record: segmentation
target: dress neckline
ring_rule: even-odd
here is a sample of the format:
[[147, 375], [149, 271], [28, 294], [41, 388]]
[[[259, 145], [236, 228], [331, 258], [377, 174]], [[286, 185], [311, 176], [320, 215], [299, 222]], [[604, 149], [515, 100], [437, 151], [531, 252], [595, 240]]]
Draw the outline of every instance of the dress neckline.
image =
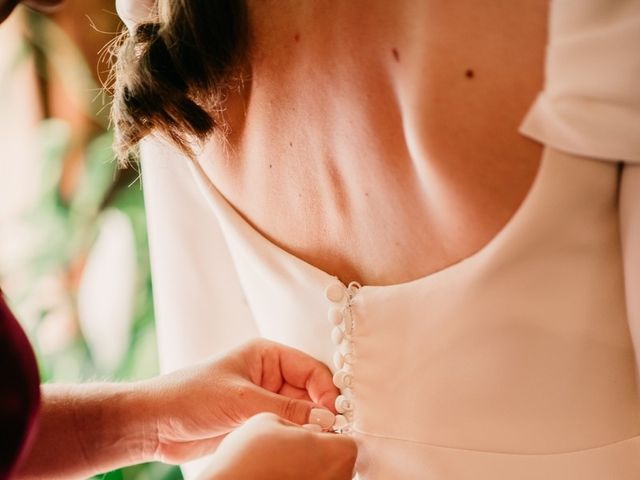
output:
[[[447, 275], [451, 275], [472, 264], [481, 262], [485, 257], [491, 256], [493, 252], [499, 252], [504, 244], [509, 240], [517, 226], [527, 217], [540, 196], [538, 192], [541, 188], [541, 178], [549, 163], [546, 159], [548, 155], [548, 147], [544, 146], [540, 161], [533, 181], [520, 204], [509, 219], [488, 242], [473, 253], [443, 268], [419, 277], [402, 282], [380, 285], [357, 282], [361, 287], [361, 291], [387, 289], [417, 287], [428, 282], [433, 282]], [[277, 244], [263, 234], [241, 215], [240, 213], [215, 185], [201, 164], [198, 158], [189, 164], [203, 192], [209, 192], [225, 217], [229, 226], [239, 234], [238, 230], [243, 230], [261, 245], [270, 250], [276, 255], [287, 260], [302, 270], [306, 270], [309, 274], [319, 279], [324, 284], [337, 281], [345, 285], [352, 283], [354, 279], [340, 279], [337, 275], [333, 275], [293, 254]], [[518, 131], [525, 136], [528, 136], [521, 125]], [[550, 8], [547, 14], [547, 23], [551, 17]], [[523, 125], [527, 119], [531, 108], [523, 120]], [[549, 34], [547, 34], [547, 45], [549, 42]]]
[[[493, 237], [478, 250], [462, 259], [443, 268], [419, 277], [402, 282], [380, 285], [361, 283], [361, 291], [373, 290], [417, 287], [428, 282], [434, 282], [442, 277], [452, 275], [462, 269], [476, 263], [482, 262], [485, 257], [489, 257], [495, 252], [499, 252], [517, 228], [531, 212], [539, 196], [538, 192], [541, 188], [543, 173], [548, 166], [547, 155], [547, 149], [545, 148], [533, 181], [523, 200], [514, 213]], [[189, 163], [202, 190], [209, 193], [209, 197], [214, 203], [226, 222], [237, 235], [248, 235], [261, 246], [318, 279], [323, 285], [337, 281], [345, 285], [351, 283], [353, 279], [341, 279], [336, 275], [331, 274], [295, 255], [277, 244], [267, 237], [246, 220], [216, 186], [198, 160]]]

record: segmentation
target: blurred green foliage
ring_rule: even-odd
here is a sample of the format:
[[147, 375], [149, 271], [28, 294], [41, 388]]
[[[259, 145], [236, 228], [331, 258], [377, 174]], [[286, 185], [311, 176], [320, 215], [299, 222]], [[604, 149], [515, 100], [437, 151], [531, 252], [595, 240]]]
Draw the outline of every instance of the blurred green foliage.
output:
[[[158, 373], [150, 271], [143, 197], [137, 171], [118, 171], [111, 148], [113, 137], [106, 127], [97, 129], [81, 147], [82, 165], [71, 194], [61, 194], [61, 185], [69, 153], [76, 140], [71, 126], [61, 119], [44, 118], [33, 140], [39, 145], [42, 177], [36, 206], [22, 219], [34, 240], [20, 273], [25, 278], [23, 291], [13, 292], [12, 302], [18, 311], [30, 311], [35, 320], [26, 324], [39, 360], [42, 382], [69, 381], [83, 381], [99, 378], [124, 380], [148, 377]], [[78, 326], [78, 278], [82, 277], [84, 263], [92, 251], [100, 234], [100, 223], [106, 212], [124, 213], [133, 233], [136, 263], [134, 304], [129, 322], [128, 348], [116, 367], [107, 372], [97, 363], [91, 346], [79, 328], [70, 329], [71, 335], [61, 348], [44, 348], [41, 344], [45, 323], [55, 321]], [[16, 46], [15, 67], [32, 60], [41, 76], [47, 71], [41, 67], [67, 53], [66, 63], [71, 59], [77, 68], [66, 70], [65, 75], [84, 75], [81, 79], [74, 79], [71, 85], [92, 86], [92, 92], [79, 92], [78, 98], [95, 97], [95, 92], [100, 90], [92, 78], [86, 65], [76, 65], [84, 60], [64, 34], [52, 21], [33, 13], [27, 13], [25, 36]], [[115, 480], [171, 480], [183, 478], [178, 468], [159, 464], [148, 464], [121, 469], [95, 478]], [[44, 290], [55, 292], [54, 298], [38, 298], [44, 289], [36, 287], [48, 282], [56, 287]], [[86, 112], [103, 112], [95, 105], [86, 105]], [[95, 117], [95, 124], [105, 126], [104, 118]]]

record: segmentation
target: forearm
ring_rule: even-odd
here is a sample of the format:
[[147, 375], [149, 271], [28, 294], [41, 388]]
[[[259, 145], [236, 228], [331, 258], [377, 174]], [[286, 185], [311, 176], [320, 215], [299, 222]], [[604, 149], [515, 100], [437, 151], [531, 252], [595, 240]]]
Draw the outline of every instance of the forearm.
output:
[[94, 474], [111, 470], [121, 466], [152, 460], [156, 445], [155, 423], [153, 419], [152, 396], [144, 383], [130, 384], [112, 384], [97, 383], [81, 385], [42, 385], [42, 407], [38, 432], [33, 446], [17, 474], [17, 479], [56, 478], [86, 478]]

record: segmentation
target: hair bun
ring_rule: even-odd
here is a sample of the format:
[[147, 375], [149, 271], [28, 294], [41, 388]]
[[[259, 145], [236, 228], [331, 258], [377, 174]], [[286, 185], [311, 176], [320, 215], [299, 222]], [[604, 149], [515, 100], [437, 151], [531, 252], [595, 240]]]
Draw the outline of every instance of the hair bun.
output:
[[[169, 17], [167, 23], [149, 22], [139, 24], [132, 33], [126, 34], [116, 53], [114, 92], [112, 118], [116, 133], [115, 142], [116, 155], [122, 163], [126, 162], [132, 149], [149, 133], [156, 131], [168, 138], [188, 156], [193, 156], [193, 143], [204, 141], [218, 125], [212, 114], [223, 100], [231, 69], [243, 52], [246, 36], [246, 15], [243, 2], [228, 0], [166, 0]], [[213, 105], [213, 109], [207, 110], [198, 99], [207, 98], [207, 105]], [[213, 18], [214, 22], [207, 22], [205, 18]]]

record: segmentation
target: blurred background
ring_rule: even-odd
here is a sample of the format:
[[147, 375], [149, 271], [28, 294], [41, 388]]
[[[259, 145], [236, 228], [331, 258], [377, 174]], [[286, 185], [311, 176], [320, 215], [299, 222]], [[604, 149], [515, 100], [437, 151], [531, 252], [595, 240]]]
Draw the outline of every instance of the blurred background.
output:
[[[108, 119], [110, 100], [101, 85], [109, 75], [109, 44], [122, 27], [115, 13], [115, 0], [68, 0], [62, 10], [47, 17], [19, 7], [0, 29], [0, 268], [0, 285], [35, 347], [43, 382], [71, 382], [109, 379], [126, 380], [147, 377], [158, 373], [144, 207], [138, 172], [134, 166], [119, 171], [113, 159]], [[148, 464], [111, 472], [96, 478], [113, 479], [182, 479], [178, 469], [160, 464]]]

